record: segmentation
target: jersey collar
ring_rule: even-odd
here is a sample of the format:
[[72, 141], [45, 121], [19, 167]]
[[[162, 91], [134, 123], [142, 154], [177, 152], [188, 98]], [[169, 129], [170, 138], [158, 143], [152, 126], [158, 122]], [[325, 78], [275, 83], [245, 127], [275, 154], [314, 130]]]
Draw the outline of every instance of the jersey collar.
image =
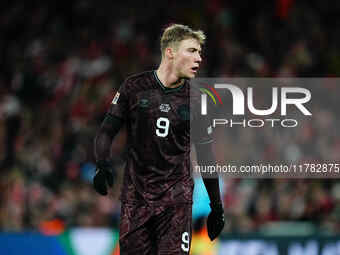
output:
[[154, 70], [153, 73], [154, 76], [157, 82], [157, 83], [161, 88], [163, 92], [167, 94], [170, 93], [178, 91], [183, 87], [184, 87], [184, 86], [186, 82], [184, 81], [180, 86], [173, 88], [166, 87], [159, 79], [157, 75], [156, 70]]

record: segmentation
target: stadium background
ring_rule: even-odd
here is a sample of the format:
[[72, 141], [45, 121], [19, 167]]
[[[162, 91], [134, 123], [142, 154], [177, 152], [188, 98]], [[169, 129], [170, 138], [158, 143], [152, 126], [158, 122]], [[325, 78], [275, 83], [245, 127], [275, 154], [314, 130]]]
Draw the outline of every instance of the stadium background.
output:
[[[93, 143], [94, 135], [115, 92], [125, 77], [133, 73], [156, 68], [160, 60], [159, 33], [168, 23], [184, 23], [206, 31], [208, 39], [203, 54], [204, 59], [200, 73], [203, 77], [229, 76], [234, 77], [338, 77], [340, 72], [340, 28], [339, 24], [340, 2], [331, 0], [297, 1], [292, 0], [252, 1], [168, 1], [125, 2], [80, 0], [76, 1], [29, 1], [2, 1], [0, 15], [0, 158], [1, 165], [0, 192], [0, 254], [46, 254], [48, 250], [56, 254], [114, 254], [119, 211], [118, 193], [121, 176], [117, 176], [117, 182], [110, 197], [101, 197], [94, 192], [91, 182], [94, 172]], [[192, 254], [225, 254], [226, 249], [233, 254], [287, 254], [340, 254], [339, 234], [340, 230], [340, 183], [337, 179], [327, 180], [301, 179], [297, 180], [223, 179], [223, 190], [226, 215], [230, 222], [226, 227], [222, 239], [212, 245], [205, 239], [203, 222], [208, 209], [202, 204], [207, 198], [195, 193], [201, 203], [195, 205], [195, 240], [192, 247]], [[319, 160], [330, 155], [338, 159], [340, 154], [339, 110], [336, 106], [339, 88], [335, 85], [325, 88], [325, 93], [332, 96], [318, 98], [323, 119], [303, 129], [288, 153], [296, 153], [311, 160]], [[276, 142], [249, 136], [243, 139], [234, 136], [229, 147], [219, 148], [217, 157], [222, 156], [247, 161], [252, 157], [260, 158], [275, 154]], [[115, 167], [118, 173], [123, 171], [126, 138], [122, 130], [112, 147], [112, 153], [116, 156]]]

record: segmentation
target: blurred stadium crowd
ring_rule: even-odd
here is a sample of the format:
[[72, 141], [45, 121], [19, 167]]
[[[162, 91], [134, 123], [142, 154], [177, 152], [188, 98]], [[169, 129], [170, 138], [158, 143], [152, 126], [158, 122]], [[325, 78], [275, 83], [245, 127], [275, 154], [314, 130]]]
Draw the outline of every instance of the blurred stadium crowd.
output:
[[[109, 197], [103, 197], [96, 194], [91, 185], [94, 169], [93, 142], [96, 131], [99, 126], [116, 90], [125, 77], [134, 73], [157, 68], [160, 59], [159, 38], [161, 30], [169, 23], [184, 23], [206, 31], [208, 40], [203, 53], [204, 60], [200, 73], [201, 77], [280, 77], [285, 76], [308, 77], [337, 77], [340, 73], [340, 28], [339, 23], [340, 1], [301, 1], [287, 0], [267, 1], [203, 0], [178, 3], [174, 1], [124, 1], [125, 5], [112, 1], [77, 0], [73, 1], [50, 1], [27, 3], [23, 1], [4, 1], [0, 13], [0, 158], [1, 166], [0, 191], [0, 229], [4, 231], [40, 230], [46, 233], [59, 233], [68, 227], [81, 226], [117, 226], [119, 219], [119, 184], [124, 165], [124, 157], [126, 138], [122, 130], [112, 147], [117, 173], [117, 183]], [[224, 199], [227, 217], [233, 220], [224, 231], [241, 233], [259, 231], [268, 223], [282, 221], [312, 222], [317, 229], [326, 233], [340, 233], [340, 182], [336, 180], [280, 179], [269, 180], [253, 179], [224, 179]], [[339, 110], [337, 96], [340, 90], [336, 85], [325, 88], [326, 93], [331, 96], [318, 98], [321, 121], [312, 122], [303, 129], [298, 129], [296, 137], [284, 152], [290, 157], [308, 158], [313, 160], [340, 159]], [[230, 146], [220, 146], [216, 151], [216, 157], [249, 162], [253, 159], [267, 159], [280, 152], [276, 140], [270, 135], [259, 136], [251, 131], [241, 137], [227, 129], [225, 136]]]

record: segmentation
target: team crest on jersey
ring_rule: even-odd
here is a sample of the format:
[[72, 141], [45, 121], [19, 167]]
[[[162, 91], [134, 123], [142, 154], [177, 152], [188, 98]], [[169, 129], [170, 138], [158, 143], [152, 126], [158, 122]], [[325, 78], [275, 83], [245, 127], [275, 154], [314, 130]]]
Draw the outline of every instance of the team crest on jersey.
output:
[[163, 112], [169, 112], [170, 109], [171, 111], [171, 108], [169, 104], [161, 104], [159, 107], [160, 111]]
[[182, 120], [190, 120], [190, 113], [188, 105], [181, 105], [178, 109], [178, 113], [180, 116]]
[[120, 94], [121, 93], [117, 92], [116, 93], [111, 103], [112, 104], [117, 104]]

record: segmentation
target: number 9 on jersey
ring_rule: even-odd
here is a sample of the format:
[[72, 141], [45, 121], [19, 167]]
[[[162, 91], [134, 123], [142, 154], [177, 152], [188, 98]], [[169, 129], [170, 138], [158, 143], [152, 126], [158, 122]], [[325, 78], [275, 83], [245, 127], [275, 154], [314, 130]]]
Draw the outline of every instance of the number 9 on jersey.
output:
[[166, 137], [168, 135], [170, 123], [169, 119], [168, 119], [164, 117], [161, 117], [157, 119], [156, 126], [157, 126], [156, 131], [157, 136], [162, 137]]

